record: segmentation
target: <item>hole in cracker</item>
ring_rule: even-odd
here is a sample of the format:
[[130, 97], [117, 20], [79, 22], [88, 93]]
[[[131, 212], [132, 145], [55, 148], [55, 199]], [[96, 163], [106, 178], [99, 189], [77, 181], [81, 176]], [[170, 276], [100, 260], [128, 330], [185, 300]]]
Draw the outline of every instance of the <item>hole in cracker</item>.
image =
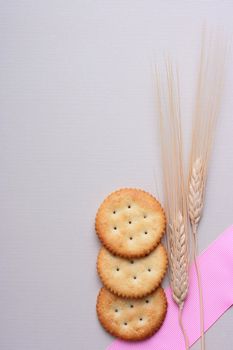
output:
[[116, 211], [114, 209], [113, 214], [116, 214]]
[[118, 309], [115, 309], [116, 314], [118, 311]]
[[134, 261], [132, 260], [129, 262], [132, 264], [134, 264]]
[[127, 322], [124, 322], [124, 325], [127, 326]]
[[127, 222], [130, 224], [132, 224], [132, 221]]
[[145, 231], [144, 234], [147, 235], [148, 233], [149, 232]]
[[118, 266], [116, 269], [116, 271], [119, 271], [120, 270]]
[[145, 302], [148, 303], [149, 303], [149, 302], [148, 298]]
[[133, 240], [133, 237], [130, 237], [130, 240]]
[[131, 303], [130, 308], [133, 308], [135, 306], [132, 304]]
[[141, 321], [143, 321], [143, 318], [138, 319]]
[[136, 276], [133, 277], [136, 281], [137, 277]]
[[117, 230], [117, 227], [115, 225], [114, 230]]
[[131, 205], [128, 205], [129, 210], [131, 207]]
[[147, 217], [146, 213], [144, 216], [144, 219], [148, 218]]
[[151, 272], [151, 269], [149, 267], [148, 272]]

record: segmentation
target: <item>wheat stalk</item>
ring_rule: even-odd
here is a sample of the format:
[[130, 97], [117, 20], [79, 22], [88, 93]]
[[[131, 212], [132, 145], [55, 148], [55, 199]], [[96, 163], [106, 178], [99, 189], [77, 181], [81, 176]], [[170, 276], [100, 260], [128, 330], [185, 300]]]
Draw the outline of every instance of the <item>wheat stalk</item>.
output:
[[182, 321], [182, 312], [185, 300], [188, 290], [188, 240], [187, 209], [183, 167], [182, 135], [180, 117], [180, 103], [178, 73], [174, 76], [173, 68], [170, 60], [166, 60], [165, 82], [161, 80], [161, 72], [157, 69], [156, 75], [156, 85], [161, 142], [163, 178], [164, 203], [167, 219], [167, 244], [169, 260], [169, 275], [173, 298], [179, 309], [179, 322], [184, 337], [186, 350], [189, 348], [188, 339]]
[[205, 350], [204, 331], [204, 313], [201, 277], [197, 259], [198, 250], [197, 245], [197, 231], [199, 223], [201, 219], [203, 209], [207, 176], [209, 161], [213, 143], [214, 135], [216, 127], [216, 122], [219, 110], [222, 93], [224, 76], [224, 71], [226, 59], [226, 49], [227, 51], [226, 41], [218, 35], [208, 35], [207, 39], [205, 29], [203, 33], [201, 55], [194, 113], [192, 136], [192, 145], [190, 155], [189, 177], [188, 186], [188, 209], [189, 217], [192, 229], [192, 234], [194, 246], [194, 261], [199, 292], [200, 314], [201, 345], [201, 349]]

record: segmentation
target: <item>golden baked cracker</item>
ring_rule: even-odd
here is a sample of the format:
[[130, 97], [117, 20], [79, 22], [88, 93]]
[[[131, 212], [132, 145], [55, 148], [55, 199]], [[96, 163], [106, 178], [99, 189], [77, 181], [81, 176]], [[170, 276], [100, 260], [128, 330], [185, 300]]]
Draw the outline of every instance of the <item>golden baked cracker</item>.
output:
[[163, 245], [159, 244], [154, 251], [145, 257], [137, 259], [132, 259], [130, 260], [113, 255], [106, 248], [101, 248], [98, 256], [97, 265], [97, 271], [105, 287], [115, 294], [128, 298], [140, 298], [151, 293], [159, 286], [166, 272], [168, 264], [168, 260], [166, 251]]
[[154, 293], [142, 299], [125, 299], [115, 295], [103, 287], [99, 293], [97, 300], [97, 314], [100, 322], [105, 329], [110, 333], [115, 336], [125, 340], [141, 340], [151, 336], [160, 328], [165, 318], [167, 309], [167, 301], [165, 293], [161, 287], [158, 287]]
[[127, 258], [136, 258], [144, 256], [150, 253], [159, 243], [164, 233], [165, 229], [166, 221], [164, 212], [159, 202], [151, 195], [143, 190], [135, 189], [121, 189], [109, 195], [101, 205], [97, 213], [95, 225], [98, 236], [105, 247], [114, 254]]

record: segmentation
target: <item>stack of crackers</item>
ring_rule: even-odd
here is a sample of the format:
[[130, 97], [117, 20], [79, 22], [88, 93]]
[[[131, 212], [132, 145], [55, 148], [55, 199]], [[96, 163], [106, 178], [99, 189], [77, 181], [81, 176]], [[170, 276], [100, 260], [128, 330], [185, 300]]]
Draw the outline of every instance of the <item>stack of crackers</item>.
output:
[[95, 225], [97, 234], [103, 246], [100, 250], [97, 261], [97, 270], [104, 287], [100, 290], [97, 300], [97, 313], [99, 320], [105, 329], [114, 336], [127, 340], [142, 340], [154, 334], [160, 327], [165, 319], [167, 308], [167, 300], [163, 289], [160, 285], [166, 273], [168, 262], [166, 250], [160, 242], [165, 231], [166, 221], [164, 212], [159, 202], [151, 195], [144, 191], [136, 189], [121, 189], [111, 194], [104, 200], [97, 212]]

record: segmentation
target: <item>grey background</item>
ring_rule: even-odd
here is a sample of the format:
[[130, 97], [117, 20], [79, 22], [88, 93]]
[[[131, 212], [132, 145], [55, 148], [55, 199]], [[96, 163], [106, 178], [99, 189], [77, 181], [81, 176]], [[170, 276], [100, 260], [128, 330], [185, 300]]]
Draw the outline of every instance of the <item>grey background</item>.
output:
[[[210, 26], [221, 25], [231, 36], [233, 29], [233, 1], [115, 1], [27, 0], [17, 1], [7, 0], [0, 3], [0, 232], [0, 350], [48, 350], [105, 349], [112, 340], [98, 324], [95, 313], [95, 302], [100, 283], [96, 275], [95, 266], [99, 245], [93, 229], [95, 213], [100, 203], [109, 192], [124, 186], [139, 187], [158, 195], [160, 191], [160, 172], [159, 149], [151, 67], [154, 62], [158, 62], [168, 50], [179, 65], [181, 74], [182, 106], [186, 151], [189, 147], [190, 125], [202, 25], [204, 19]], [[208, 183], [205, 214], [200, 229], [200, 250], [204, 249], [227, 227], [232, 224], [233, 199], [232, 181], [233, 165], [232, 158], [233, 102], [232, 98], [233, 76], [231, 60], [228, 67], [224, 100], [218, 127]], [[231, 350], [233, 341], [232, 325], [233, 317], [231, 309], [207, 333], [207, 348], [213, 350], [220, 349]]]

